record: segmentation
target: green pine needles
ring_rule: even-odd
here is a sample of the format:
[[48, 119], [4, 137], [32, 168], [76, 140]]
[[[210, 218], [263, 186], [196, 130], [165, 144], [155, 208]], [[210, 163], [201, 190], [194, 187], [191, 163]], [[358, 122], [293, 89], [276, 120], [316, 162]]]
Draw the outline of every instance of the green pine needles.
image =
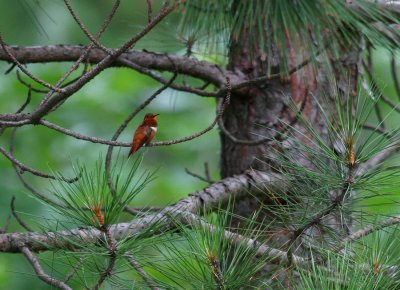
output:
[[[384, 215], [379, 217], [379, 221], [366, 210], [366, 206], [374, 204], [378, 198], [391, 198], [389, 194], [398, 195], [398, 190], [400, 173], [398, 166], [392, 166], [386, 162], [377, 162], [381, 157], [397, 148], [400, 143], [399, 128], [387, 129], [384, 133], [380, 129], [380, 123], [373, 129], [364, 125], [374, 120], [373, 112], [378, 100], [361, 92], [357, 96], [341, 95], [336, 91], [333, 107], [326, 98], [321, 102], [315, 97], [312, 101], [318, 103], [319, 113], [324, 123], [328, 125], [325, 137], [315, 130], [315, 124], [310, 123], [292, 103], [293, 110], [298, 113], [300, 126], [284, 124], [291, 128], [286, 140], [281, 143], [280, 149], [268, 156], [276, 165], [275, 170], [279, 171], [288, 191], [280, 193], [274, 204], [265, 206], [265, 212], [272, 213], [277, 222], [273, 228], [290, 234], [285, 246], [288, 250], [289, 266], [300, 272], [300, 279], [304, 289], [360, 289], [360, 285], [365, 285], [365, 289], [398, 289], [400, 274], [396, 265], [400, 255], [397, 248], [399, 233], [397, 228], [391, 230], [389, 239], [383, 248], [380, 242], [363, 239], [364, 234], [354, 237], [350, 234], [354, 229], [367, 227], [365, 235], [378, 231], [391, 225]], [[310, 258], [310, 267], [297, 267], [289, 257], [295, 254]], [[380, 232], [373, 235], [385, 238], [385, 233]], [[370, 255], [380, 256], [375, 259], [365, 259]], [[395, 197], [391, 203], [398, 204]], [[385, 259], [386, 255], [392, 259]], [[305, 169], [304, 164], [309, 164]]]
[[54, 207], [61, 215], [69, 218], [81, 226], [93, 226], [99, 228], [105, 228], [114, 223], [118, 222], [123, 211], [146, 185], [154, 178], [154, 174], [149, 172], [143, 172], [138, 176], [137, 172], [141, 162], [141, 158], [135, 159], [133, 163], [122, 162], [118, 160], [111, 170], [110, 174], [114, 187], [115, 193], [111, 191], [107, 181], [107, 174], [104, 168], [102, 159], [100, 157], [92, 171], [85, 166], [78, 164], [73, 167], [74, 173], [79, 177], [77, 181], [73, 183], [67, 183], [62, 181], [64, 178], [60, 176], [59, 181], [52, 182], [52, 189], [53, 196], [63, 205]]
[[262, 271], [266, 263], [271, 259], [267, 252], [260, 256], [257, 252], [262, 243], [249, 245], [248, 237], [261, 241], [265, 240], [260, 233], [262, 225], [256, 222], [259, 213], [254, 214], [251, 218], [242, 220], [240, 236], [228, 231], [233, 221], [232, 209], [229, 205], [226, 210], [219, 209], [213, 213], [209, 212], [201, 213], [204, 219], [196, 219], [184, 214], [181, 219], [175, 219], [175, 225], [180, 234], [173, 240], [164, 244], [158, 244], [157, 251], [159, 255], [159, 261], [168, 261], [161, 264], [153, 265], [160, 273], [159, 283], [166, 288], [179, 289], [247, 289], [256, 288], [264, 277]]
[[[208, 53], [217, 50], [221, 42], [225, 43], [225, 48], [237, 41], [245, 41], [251, 49], [247, 52], [260, 51], [258, 56], [264, 54], [274, 58], [279, 50], [280, 65], [282, 72], [287, 72], [297, 65], [305, 61], [313, 63], [318, 55], [329, 47], [329, 54], [338, 54], [345, 47], [352, 46], [356, 39], [364, 38], [372, 44], [392, 49], [399, 46], [399, 31], [389, 25], [400, 24], [398, 13], [386, 6], [384, 12], [375, 1], [358, 0], [348, 1], [326, 0], [251, 0], [221, 0], [217, 1], [201, 0], [187, 0], [185, 3], [183, 16], [180, 27], [181, 31], [192, 34], [196, 31], [198, 35], [207, 35], [205, 46]], [[302, 47], [302, 51], [293, 51], [294, 47]]]

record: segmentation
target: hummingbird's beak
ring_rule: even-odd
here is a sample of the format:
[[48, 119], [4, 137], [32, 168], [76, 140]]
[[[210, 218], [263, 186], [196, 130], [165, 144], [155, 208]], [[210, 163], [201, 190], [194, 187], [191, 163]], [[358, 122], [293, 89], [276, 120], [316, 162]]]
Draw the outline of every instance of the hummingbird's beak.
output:
[[159, 115], [161, 114], [155, 114], [154, 117], [158, 116]]

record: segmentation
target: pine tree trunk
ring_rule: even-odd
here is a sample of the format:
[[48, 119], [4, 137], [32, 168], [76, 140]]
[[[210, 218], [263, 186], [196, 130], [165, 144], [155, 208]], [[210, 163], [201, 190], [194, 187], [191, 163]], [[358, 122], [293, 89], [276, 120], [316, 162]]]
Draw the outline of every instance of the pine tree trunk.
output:
[[[360, 57], [360, 51], [359, 47], [343, 49], [340, 59], [331, 59], [333, 71], [328, 71], [322, 63], [316, 66], [307, 65], [288, 77], [265, 82], [248, 88], [244, 91], [232, 95], [230, 104], [223, 117], [223, 125], [236, 139], [251, 140], [256, 140], [267, 137], [276, 137], [285, 127], [280, 120], [284, 120], [287, 124], [293, 122], [295, 115], [288, 106], [288, 102], [291, 98], [300, 108], [300, 103], [305, 102], [302, 115], [314, 125], [314, 129], [323, 137], [327, 135], [327, 126], [318, 110], [314, 97], [322, 101], [321, 94], [328, 94], [328, 99], [333, 100], [330, 80], [333, 74], [341, 93], [345, 96], [353, 96], [357, 90], [357, 80]], [[222, 147], [221, 152], [221, 177], [226, 177], [242, 173], [249, 169], [268, 171], [273, 170], [268, 155], [284, 143], [268, 142], [257, 145], [249, 145], [239, 144], [233, 141], [221, 130], [220, 135]], [[240, 35], [231, 41], [228, 68], [251, 79], [266, 75], [268, 66], [271, 74], [280, 72], [278, 52], [273, 55], [268, 55], [251, 44], [249, 40], [248, 29], [243, 29]], [[259, 198], [249, 197], [235, 202], [235, 213], [241, 216], [248, 216], [260, 208]], [[286, 231], [283, 235], [274, 235], [271, 240], [275, 247], [280, 247], [285, 250], [282, 246], [290, 237], [290, 233]], [[344, 228], [342, 224], [344, 219], [336, 218], [333, 213], [329, 218], [331, 225], [340, 235]], [[290, 54], [304, 50], [295, 43], [291, 43]], [[299, 64], [291, 60], [296, 58], [289, 55], [289, 69]], [[260, 219], [271, 221], [271, 217], [260, 216]], [[310, 166], [306, 160], [302, 160], [304, 167]], [[350, 217], [348, 217], [347, 226], [351, 226]], [[261, 200], [264, 204], [268, 205], [269, 200]], [[298, 123], [295, 127], [301, 129]]]

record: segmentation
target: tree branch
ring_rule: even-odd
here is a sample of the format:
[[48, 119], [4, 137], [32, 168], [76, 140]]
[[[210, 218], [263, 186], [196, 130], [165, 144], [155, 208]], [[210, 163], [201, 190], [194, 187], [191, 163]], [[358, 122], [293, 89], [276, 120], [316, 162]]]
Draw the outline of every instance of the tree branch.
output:
[[20, 250], [31, 264], [36, 274], [41, 280], [50, 285], [64, 290], [73, 290], [67, 284], [61, 281], [49, 276], [49, 275], [45, 273], [36, 257], [32, 253], [27, 246], [21, 244], [18, 246]]
[[64, 101], [109, 66], [122, 54], [129, 49], [139, 40], [143, 37], [177, 7], [180, 2], [176, 2], [174, 5], [163, 7], [158, 15], [154, 17], [150, 23], [145, 26], [143, 30], [142, 30], [126, 42], [119, 48], [113, 51], [112, 54], [106, 56], [89, 71], [82, 76], [78, 81], [64, 88], [62, 93], [57, 94], [51, 98], [44, 104], [39, 105], [31, 114], [6, 114], [0, 115], [0, 119], [7, 121], [20, 121], [28, 118], [34, 123], [39, 121], [44, 116], [48, 113], [56, 106]]
[[351, 242], [352, 242], [366, 236], [372, 233], [380, 230], [387, 227], [395, 225], [400, 223], [400, 216], [394, 216], [380, 221], [375, 225], [368, 226], [364, 228], [358, 230], [354, 232], [342, 240], [339, 247], [338, 246], [338, 250], [342, 249], [345, 244]]
[[125, 256], [130, 264], [140, 276], [147, 285], [151, 290], [158, 290], [161, 289], [157, 287], [155, 283], [149, 276], [142, 268], [138, 262], [131, 256], [128, 254], [125, 255]]
[[[187, 212], [194, 213], [200, 209], [209, 209], [225, 203], [233, 198], [237, 199], [247, 195], [250, 191], [254, 194], [261, 193], [265, 190], [282, 190], [280, 183], [280, 175], [273, 174], [257, 171], [250, 171], [245, 174], [239, 175], [223, 179], [209, 186], [182, 199], [175, 204], [167, 207], [158, 213], [149, 215], [134, 220], [129, 223], [121, 223], [110, 226], [110, 230], [115, 240], [131, 235], [137, 234], [152, 225], [161, 224], [166, 228], [174, 226], [170, 221], [170, 217], [179, 216], [181, 212]], [[44, 234], [34, 232], [0, 234], [0, 252], [16, 253], [20, 251], [19, 244], [22, 243], [27, 246], [30, 250], [35, 252], [56, 249], [75, 249], [77, 243], [71, 243], [71, 240], [82, 242], [94, 242], [100, 240], [102, 232], [94, 228], [77, 228], [72, 230], [56, 232], [48, 232]]]
[[10, 206], [11, 208], [12, 214], [17, 221], [24, 229], [28, 231], [32, 231], [30, 227], [25, 224], [21, 218], [20, 218], [15, 209], [15, 199], [16, 199], [14, 195], [13, 195]]
[[[135, 51], [133, 50], [122, 54], [111, 63], [108, 67], [124, 67], [129, 66], [127, 62], [128, 61], [145, 68], [163, 71], [175, 72], [176, 70], [180, 73], [204, 80], [218, 86], [223, 86], [225, 82], [224, 75], [228, 75], [232, 81], [232, 83], [236, 83], [239, 79], [235, 74], [224, 71], [216, 65], [205, 61], [199, 61], [195, 59], [181, 56], [145, 51]], [[85, 50], [85, 46], [73, 45], [51, 45], [47, 46], [37, 46], [31, 47], [9, 46], [16, 59], [23, 63], [40, 63], [63, 62], [69, 62], [77, 60]], [[85, 59], [92, 64], [97, 64], [103, 60], [109, 54], [98, 48], [92, 48]], [[0, 49], [0, 60], [11, 61], [7, 54]], [[111, 53], [115, 53], [116, 49], [109, 49]]]

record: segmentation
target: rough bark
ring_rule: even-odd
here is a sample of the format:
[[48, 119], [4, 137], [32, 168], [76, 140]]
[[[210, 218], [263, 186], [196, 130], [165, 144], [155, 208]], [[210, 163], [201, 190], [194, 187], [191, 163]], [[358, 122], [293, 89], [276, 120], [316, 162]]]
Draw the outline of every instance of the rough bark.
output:
[[[238, 139], [257, 140], [266, 137], [274, 137], [285, 129], [280, 120], [290, 123], [294, 121], [294, 114], [288, 106], [288, 100], [292, 99], [297, 104], [305, 101], [302, 116], [309, 121], [322, 138], [327, 136], [327, 125], [324, 121], [313, 98], [333, 101], [332, 80], [332, 72], [343, 97], [352, 96], [357, 92], [357, 81], [360, 58], [360, 49], [357, 44], [352, 47], [342, 48], [343, 52], [339, 59], [334, 59], [332, 55], [330, 61], [331, 69], [325, 62], [309, 64], [303, 67], [288, 77], [253, 86], [247, 89], [246, 94], [232, 94], [231, 103], [224, 115], [223, 120], [224, 127]], [[222, 129], [220, 133], [221, 143], [221, 176], [224, 177], [243, 172], [251, 168], [267, 172], [273, 170], [268, 154], [281, 146], [290, 146], [289, 144], [273, 142], [267, 142], [256, 145], [248, 145], [235, 142]], [[252, 79], [270, 73], [278, 73], [280, 69], [279, 57], [277, 49], [268, 55], [251, 44], [248, 29], [243, 29], [237, 39], [232, 39], [229, 57], [228, 69], [245, 78]], [[261, 207], [260, 200], [248, 196], [236, 201], [235, 210], [239, 216], [249, 216]], [[340, 234], [347, 235], [348, 228], [343, 227], [343, 220], [347, 217], [335, 217], [334, 210], [327, 215], [321, 222], [328, 225]], [[307, 58], [306, 49], [299, 46], [295, 37], [288, 39], [289, 53], [289, 70], [299, 65], [295, 60], [295, 53], [302, 53]], [[287, 250], [288, 241], [293, 233], [287, 231], [290, 225], [286, 225], [285, 230], [276, 226], [275, 231], [286, 230], [281, 234], [275, 234], [272, 238], [275, 247], [284, 246], [280, 249]], [[321, 234], [310, 228], [306, 229], [307, 235], [313, 236]], [[309, 162], [305, 159], [300, 161], [304, 167], [310, 167]], [[261, 216], [260, 218], [269, 220], [273, 217], [268, 213], [264, 213], [269, 216]], [[348, 216], [347, 226], [351, 228], [351, 222]], [[261, 200], [264, 204], [268, 205], [268, 200]], [[295, 125], [296, 129], [302, 130], [299, 125]], [[328, 97], [322, 99], [323, 94]], [[269, 66], [271, 71], [266, 71]], [[327, 107], [331, 104], [323, 104]], [[307, 255], [303, 251], [301, 255]]]

